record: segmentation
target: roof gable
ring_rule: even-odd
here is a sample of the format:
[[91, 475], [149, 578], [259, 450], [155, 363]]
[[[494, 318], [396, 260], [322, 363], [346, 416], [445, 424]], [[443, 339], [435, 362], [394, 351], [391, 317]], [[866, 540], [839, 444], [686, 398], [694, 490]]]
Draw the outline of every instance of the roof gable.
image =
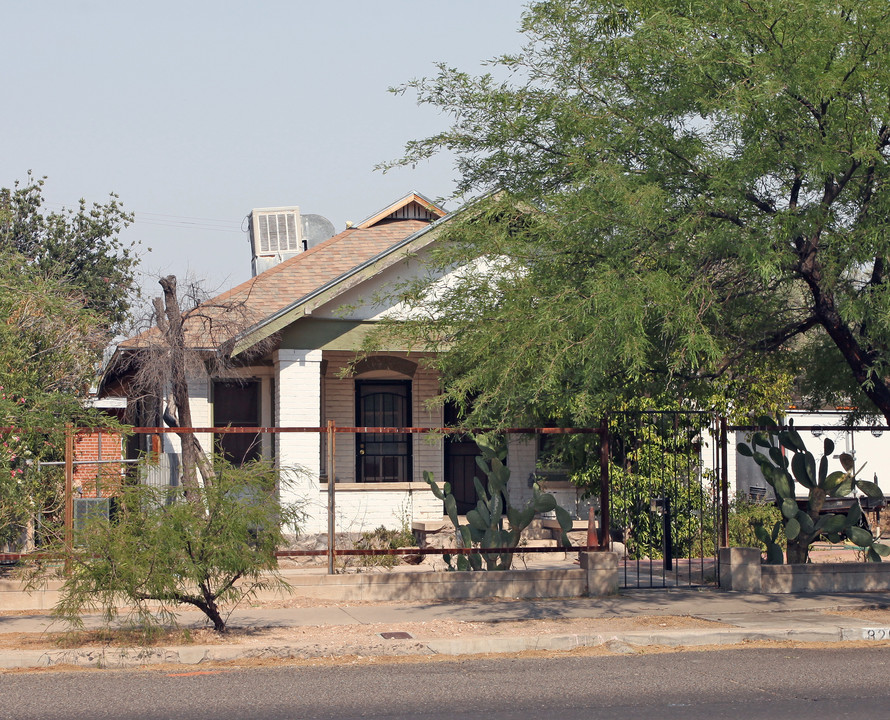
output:
[[362, 229], [366, 229], [382, 223], [408, 219], [432, 222], [446, 215], [446, 211], [419, 193], [412, 192], [364, 220], [355, 227]]

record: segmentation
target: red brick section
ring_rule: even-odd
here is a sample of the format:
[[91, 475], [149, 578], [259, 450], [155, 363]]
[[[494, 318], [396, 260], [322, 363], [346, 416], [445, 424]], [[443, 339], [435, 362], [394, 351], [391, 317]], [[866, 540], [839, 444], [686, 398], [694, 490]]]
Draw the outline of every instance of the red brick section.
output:
[[123, 455], [121, 434], [112, 432], [86, 432], [75, 435], [74, 444], [74, 469], [73, 484], [76, 492], [80, 490], [80, 497], [94, 498], [114, 495], [120, 483], [124, 465], [115, 463], [95, 464], [82, 464], [86, 461], [94, 461], [98, 460], [109, 461], [121, 460]]

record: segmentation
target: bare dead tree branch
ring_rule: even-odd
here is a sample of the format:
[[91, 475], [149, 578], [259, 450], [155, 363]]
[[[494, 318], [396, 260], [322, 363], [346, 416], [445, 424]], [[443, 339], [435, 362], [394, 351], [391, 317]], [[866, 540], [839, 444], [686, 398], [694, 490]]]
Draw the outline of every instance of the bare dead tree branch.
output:
[[[278, 337], [274, 335], [258, 343], [236, 359], [230, 356], [235, 339], [256, 323], [249, 294], [207, 301], [197, 282], [178, 285], [176, 277], [172, 275], [158, 279], [164, 296], [153, 299], [150, 325], [147, 329], [125, 344], [125, 357], [121, 360], [120, 371], [130, 377], [129, 395], [153, 410], [148, 414], [158, 422], [162, 420], [171, 428], [194, 428], [190, 403], [189, 379], [212, 377], [237, 378], [238, 369], [257, 357], [267, 354], [277, 346]], [[176, 433], [181, 442], [183, 483], [187, 490], [198, 487], [199, 479], [206, 485], [213, 485], [215, 478], [212, 456], [193, 432]]]

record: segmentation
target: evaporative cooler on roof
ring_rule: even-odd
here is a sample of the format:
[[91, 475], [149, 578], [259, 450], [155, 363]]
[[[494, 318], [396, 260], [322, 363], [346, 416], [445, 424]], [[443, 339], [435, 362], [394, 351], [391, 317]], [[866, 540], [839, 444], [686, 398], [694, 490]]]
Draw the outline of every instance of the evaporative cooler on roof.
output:
[[280, 208], [254, 209], [251, 213], [249, 226], [252, 255], [253, 274], [255, 275], [304, 250], [302, 237], [299, 207], [282, 207]]
[[301, 215], [299, 206], [257, 209], [251, 210], [249, 226], [252, 255], [252, 268], [254, 276], [334, 235], [334, 229], [330, 221], [319, 215]]
[[300, 215], [298, 206], [288, 208], [279, 208], [254, 210], [252, 214], [251, 231], [253, 243], [256, 254], [263, 255], [287, 252], [298, 252], [303, 249], [302, 245]]

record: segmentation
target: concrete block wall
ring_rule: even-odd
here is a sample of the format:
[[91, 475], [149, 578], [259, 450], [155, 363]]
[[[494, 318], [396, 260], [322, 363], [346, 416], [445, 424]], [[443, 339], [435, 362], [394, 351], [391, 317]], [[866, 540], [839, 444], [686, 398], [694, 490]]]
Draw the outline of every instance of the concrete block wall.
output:
[[743, 592], [775, 594], [806, 592], [890, 592], [890, 563], [814, 563], [802, 565], [761, 565], [761, 554], [758, 548], [722, 548], [720, 552], [720, 586], [725, 589]]
[[883, 563], [820, 563], [803, 565], [761, 565], [761, 592], [768, 593], [827, 592], [890, 592], [890, 565]]
[[720, 574], [719, 581], [721, 588], [740, 592], [761, 593], [761, 551], [757, 548], [719, 548], [719, 560]]
[[[367, 573], [324, 575], [309, 573], [288, 574], [286, 578], [294, 594], [273, 590], [261, 591], [258, 600], [288, 600], [294, 596], [323, 598], [341, 602], [359, 601], [446, 600], [499, 597], [516, 598], [601, 596], [614, 594], [618, 588], [618, 558], [611, 553], [581, 553], [581, 569], [520, 570], [516, 569], [500, 572], [443, 571], [415, 572]], [[24, 592], [21, 581], [0, 579], [0, 607], [9, 610], [49, 610], [60, 598], [59, 582], [51, 581], [44, 589], [31, 593]]]

